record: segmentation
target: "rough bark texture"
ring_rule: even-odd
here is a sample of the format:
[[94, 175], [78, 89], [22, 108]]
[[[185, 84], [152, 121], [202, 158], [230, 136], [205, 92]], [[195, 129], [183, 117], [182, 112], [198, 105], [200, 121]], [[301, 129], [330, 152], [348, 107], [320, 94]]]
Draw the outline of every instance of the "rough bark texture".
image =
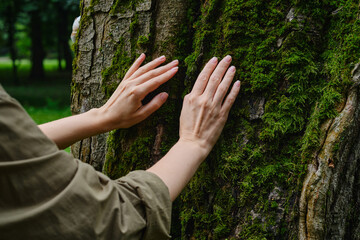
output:
[[200, 1], [180, 0], [83, 0], [81, 4], [81, 22], [75, 50], [76, 55], [72, 88], [72, 109], [75, 114], [102, 105], [114, 90], [135, 58], [142, 52], [147, 53], [148, 60], [164, 54], [170, 60], [177, 58], [181, 61], [180, 70], [176, 77], [162, 87], [171, 94], [168, 102], [154, 115], [131, 129], [114, 131], [79, 142], [72, 147], [72, 154], [113, 178], [117, 178], [133, 170], [147, 168], [162, 157], [177, 139], [179, 114], [183, 95], [189, 91], [203, 65], [214, 55], [220, 57], [231, 54], [237, 70], [237, 78], [242, 81], [242, 89], [239, 97], [233, 108], [222, 136], [207, 160], [201, 167], [189, 185], [174, 204], [172, 234], [175, 239], [360, 239], [359, 209], [360, 123], [359, 89], [360, 77], [360, 35], [359, 2], [352, 0], [311, 2], [307, 1], [217, 0]]

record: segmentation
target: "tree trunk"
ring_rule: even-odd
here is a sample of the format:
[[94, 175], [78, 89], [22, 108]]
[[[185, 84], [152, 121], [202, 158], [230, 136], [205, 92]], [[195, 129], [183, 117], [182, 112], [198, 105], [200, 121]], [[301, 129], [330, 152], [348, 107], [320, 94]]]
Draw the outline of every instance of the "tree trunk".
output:
[[45, 54], [43, 46], [42, 33], [42, 23], [39, 9], [30, 12], [30, 27], [31, 49], [31, 66], [30, 79], [41, 80], [44, 78], [44, 74], [43, 61], [45, 57]]
[[[65, 7], [64, 9], [63, 3], [59, 2], [55, 4], [57, 5], [56, 6], [58, 18], [59, 19], [57, 24], [58, 39], [57, 44], [58, 42], [58, 59], [64, 59], [66, 64], [65, 66], [65, 70], [67, 71], [71, 71], [72, 67], [72, 58], [70, 49], [69, 44], [69, 37], [71, 33], [71, 27], [69, 27], [69, 22], [68, 20], [69, 16], [68, 11]], [[59, 63], [59, 70], [62, 70], [61, 65], [61, 63]]]
[[6, 22], [8, 37], [8, 44], [10, 55], [10, 57], [12, 61], [12, 67], [14, 84], [19, 86], [19, 80], [17, 72], [17, 67], [16, 63], [17, 57], [16, 44], [15, 33], [16, 29], [15, 28], [16, 16], [17, 14], [13, 2], [9, 2], [6, 13]]
[[58, 70], [61, 71], [62, 71], [62, 63], [61, 63], [63, 58], [63, 54], [60, 41], [59, 38], [60, 40], [60, 32], [58, 29], [58, 34], [57, 49], [58, 55], [57, 53], [58, 63]]
[[73, 155], [92, 165], [112, 178], [116, 178], [136, 169], [145, 169], [160, 159], [176, 141], [178, 136], [178, 122], [183, 96], [189, 92], [200, 70], [212, 56], [223, 57], [230, 54], [237, 69], [237, 78], [242, 81], [242, 90], [232, 110], [222, 136], [206, 161], [202, 165], [188, 186], [174, 204], [172, 231], [172, 239], [360, 239], [359, 207], [360, 201], [360, 192], [357, 188], [360, 183], [359, 167], [360, 163], [360, 115], [359, 94], [360, 74], [359, 54], [360, 37], [359, 2], [351, 0], [311, 2], [303, 0], [297, 1], [264, 1], [217, 0], [205, 1], [175, 0], [140, 1], [84, 0], [81, 4], [81, 18], [78, 41], [75, 45], [76, 56], [72, 87], [72, 111], [76, 114], [102, 105], [114, 90], [135, 58], [142, 52], [146, 52], [148, 60], [165, 54], [169, 61], [176, 58], [181, 61], [179, 73], [161, 88], [170, 94], [168, 102], [158, 112], [142, 123], [129, 129], [115, 131], [81, 141], [72, 147]]

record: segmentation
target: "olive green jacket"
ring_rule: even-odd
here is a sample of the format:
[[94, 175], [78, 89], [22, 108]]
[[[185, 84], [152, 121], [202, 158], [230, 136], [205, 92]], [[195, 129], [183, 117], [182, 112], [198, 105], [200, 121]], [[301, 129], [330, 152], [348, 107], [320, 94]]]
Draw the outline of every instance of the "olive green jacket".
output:
[[117, 180], [112, 180], [99, 172], [95, 171], [93, 167], [74, 158], [64, 151], [60, 151], [54, 143], [46, 137], [20, 105], [6, 93], [0, 85], [0, 239], [109, 239], [113, 240], [118, 239], [169, 239], [171, 212], [171, 203], [167, 187], [157, 175], [144, 171], [135, 171]]

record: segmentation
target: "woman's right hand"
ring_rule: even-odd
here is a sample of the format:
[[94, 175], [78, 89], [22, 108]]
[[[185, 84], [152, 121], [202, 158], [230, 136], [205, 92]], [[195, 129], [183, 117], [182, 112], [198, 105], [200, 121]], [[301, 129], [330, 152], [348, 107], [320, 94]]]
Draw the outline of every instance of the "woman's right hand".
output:
[[218, 63], [217, 57], [212, 58], [206, 65], [199, 75], [191, 92], [185, 96], [182, 110], [180, 118], [180, 141], [193, 143], [203, 149], [208, 153], [212, 149], [219, 137], [227, 120], [229, 112], [240, 90], [240, 81], [235, 82], [229, 94], [226, 96], [228, 90], [234, 77], [236, 70], [234, 66], [229, 67], [232, 60], [230, 56], [227, 56]]
[[206, 65], [200, 74], [190, 94], [186, 95], [183, 104], [180, 120], [180, 139], [170, 150], [165, 156], [147, 171], [152, 172], [162, 179], [168, 188], [171, 200], [175, 199], [190, 180], [200, 165], [206, 158], [216, 142], [220, 135], [227, 119], [230, 109], [234, 102], [240, 90], [240, 82], [238, 81], [234, 84], [229, 94], [225, 96], [235, 75], [235, 67], [229, 67], [231, 62], [231, 57], [227, 56], [218, 64], [217, 58], [211, 59]]

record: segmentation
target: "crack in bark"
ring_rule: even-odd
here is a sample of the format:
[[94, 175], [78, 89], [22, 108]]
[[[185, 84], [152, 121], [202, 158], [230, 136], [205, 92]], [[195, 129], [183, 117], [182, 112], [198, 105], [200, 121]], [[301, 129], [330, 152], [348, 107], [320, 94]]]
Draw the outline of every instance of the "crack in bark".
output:
[[[91, 54], [91, 62], [94, 63], [93, 60], [94, 62], [96, 51], [96, 44], [97, 34], [98, 36], [96, 29], [96, 22], [95, 18], [96, 19], [94, 15], [92, 13], [91, 18], [92, 16], [93, 25], [93, 29], [94, 35], [92, 39], [93, 47]], [[94, 64], [91, 64], [89, 70], [89, 78], [93, 77], [92, 76], [92, 71]]]
[[162, 138], [164, 134], [164, 128], [163, 124], [158, 124], [156, 127], [157, 132], [154, 143], [152, 151], [152, 160], [153, 164], [154, 164], [159, 161], [162, 156], [161, 155], [161, 151], [160, 149], [162, 141]]
[[[328, 200], [330, 203], [328, 210], [329, 216], [326, 220], [330, 226], [326, 231], [326, 239], [360, 239], [359, 230], [359, 226], [350, 223], [352, 222], [356, 222], [359, 216], [358, 212], [354, 206], [358, 206], [359, 200], [356, 193], [358, 190], [357, 184], [360, 155], [359, 128], [360, 124], [359, 117], [359, 107], [357, 107], [349, 131], [341, 138], [346, 139], [346, 141], [342, 141], [335, 158], [339, 159], [335, 173], [334, 172], [330, 186], [331, 191], [329, 195]], [[359, 96], [358, 91], [356, 96]]]
[[112, 17], [108, 18], [105, 20], [104, 26], [102, 30], [102, 36], [100, 42], [101, 43], [100, 46], [101, 46], [105, 45], [103, 44], [105, 36], [105, 31], [106, 27], [110, 21], [110, 18]]
[[334, 122], [334, 119], [330, 119], [332, 120], [329, 120], [329, 122], [324, 123], [324, 125], [328, 124], [328, 127], [326, 129], [325, 134], [323, 138], [322, 143], [320, 145], [319, 149], [316, 154], [314, 159], [315, 161], [314, 160], [316, 170], [318, 170], [319, 164], [319, 155], [324, 146], [324, 145], [326, 141], [326, 139], [329, 134], [330, 129]]
[[327, 207], [327, 197], [333, 174], [334, 174], [333, 169], [329, 164], [329, 159], [333, 159], [333, 150], [336, 143], [343, 134], [343, 133], [347, 131], [355, 112], [357, 96], [357, 92], [352, 90], [346, 98], [346, 102], [339, 115], [335, 119], [323, 124], [327, 125], [323, 142], [315, 156], [317, 165], [309, 164], [308, 169], [308, 173], [304, 181], [300, 202], [299, 236], [299, 239], [324, 239], [326, 229]]
[[88, 163], [91, 165], [93, 165], [93, 160], [91, 154], [92, 156], [92, 137], [90, 137], [89, 140], [89, 151], [88, 155], [89, 161]]
[[81, 159], [81, 152], [83, 140], [80, 140], [80, 144], [78, 145], [80, 145], [78, 149], [79, 149], [78, 155], [78, 159]]

